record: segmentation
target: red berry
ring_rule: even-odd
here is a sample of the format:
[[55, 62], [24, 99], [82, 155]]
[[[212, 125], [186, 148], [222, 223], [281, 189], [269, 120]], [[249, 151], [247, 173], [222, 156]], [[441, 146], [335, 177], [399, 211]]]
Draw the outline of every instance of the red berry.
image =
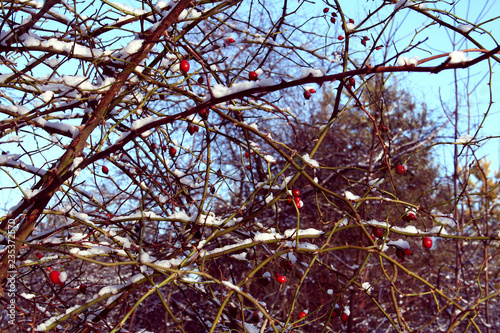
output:
[[364, 46], [366, 46], [366, 40], [362, 39], [364, 40], [361, 40], [361, 44]]
[[151, 145], [151, 149], [153, 150], [157, 149], [155, 148], [157, 147], [155, 143], [152, 143]]
[[396, 251], [396, 253], [397, 257], [403, 260], [405, 259], [405, 253], [401, 248], [397, 248]]
[[250, 170], [251, 168], [250, 164], [249, 166], [248, 164], [246, 167], [247, 170]]
[[169, 155], [172, 157], [174, 157], [177, 151], [175, 147], [170, 147], [169, 150]]
[[370, 38], [368, 36], [364, 36], [363, 39], [364, 40], [368, 41]]
[[376, 239], [377, 238], [373, 235], [371, 235], [372, 240], [375, 241]]
[[298, 189], [294, 188], [292, 190], [292, 195], [295, 197], [299, 197], [300, 195], [300, 191]]
[[304, 91], [304, 95], [303, 93], [305, 99], [307, 99], [307, 100], [311, 98], [311, 93], [308, 91]]
[[412, 253], [411, 249], [407, 248], [405, 249], [404, 250], [404, 254], [407, 255], [412, 255]]
[[374, 226], [373, 232], [372, 230], [373, 235], [377, 237], [378, 238], [383, 238], [384, 236], [384, 232], [380, 227], [376, 226], [375, 228]]
[[292, 204], [292, 197], [288, 197], [287, 200], [287, 204], [290, 205]]
[[286, 281], [287, 281], [285, 276], [279, 275], [278, 274], [276, 278], [277, 280], [280, 284], [286, 283]]
[[307, 316], [307, 313], [303, 311], [302, 311], [298, 314], [298, 318], [301, 319]]
[[293, 268], [293, 263], [292, 265], [291, 261], [287, 260], [281, 260], [280, 262], [280, 266], [285, 269], [286, 272], [291, 271]]
[[259, 281], [262, 286], [266, 286], [269, 285], [270, 281], [268, 277], [264, 276], [263, 275], [261, 279], [259, 279]]
[[208, 118], [209, 114], [209, 109], [205, 108], [201, 110], [200, 110], [198, 114], [199, 114], [201, 118], [206, 120]]
[[83, 294], [87, 293], [86, 292], [87, 287], [86, 286], [85, 284], [81, 284], [79, 288], [79, 292]]
[[406, 171], [406, 166], [402, 165], [396, 165], [396, 172], [400, 175], [404, 175]]
[[199, 85], [200, 84], [203, 84], [204, 80], [202, 76], [200, 76], [197, 81]]
[[387, 127], [385, 125], [381, 124], [379, 126], [379, 130], [384, 133], [387, 133], [388, 131]]
[[329, 9], [328, 7], [325, 7], [323, 10], [324, 13], [328, 13]]
[[408, 222], [414, 220], [416, 220], [416, 216], [414, 212], [411, 211], [407, 213], [403, 218], [404, 220]]
[[102, 167], [102, 171], [104, 174], [108, 174], [109, 171], [107, 167], [105, 166]]
[[346, 313], [342, 313], [340, 316], [340, 318], [343, 322], [347, 322], [348, 318], [348, 315]]
[[316, 93], [315, 89], [311, 88], [310, 90], [309, 88], [309, 92], [312, 94]]
[[189, 69], [190, 69], [190, 65], [188, 61], [186, 60], [182, 60], [180, 64], [180, 68], [181, 70], [184, 74], [188, 73]]
[[344, 36], [338, 36], [338, 40], [342, 41], [344, 38]]
[[253, 314], [252, 315], [251, 320], [256, 323], [259, 322], [259, 310], [254, 310]]
[[249, 79], [252, 81], [256, 81], [258, 78], [258, 74], [254, 71], [250, 71], [249, 74]]
[[353, 18], [349, 19], [349, 23], [355, 24], [354, 23], [356, 22], [352, 19]]
[[330, 19], [331, 23], [335, 24], [336, 22], [336, 21], [335, 17], [333, 17]]
[[432, 247], [433, 243], [432, 239], [429, 237], [424, 237], [422, 243], [424, 248], [425, 247], [426, 249], [430, 249]]
[[376, 50], [380, 50], [382, 47], [383, 46], [378, 46], [377, 45]]
[[37, 258], [40, 259], [44, 256], [39, 252], [39, 253], [36, 254]]
[[162, 145], [162, 151], [166, 152], [165, 151], [167, 150], [167, 146], [166, 145]]
[[300, 205], [300, 201], [301, 201], [300, 197], [296, 196], [295, 198], [294, 196], [294, 200], [297, 205]]
[[230, 37], [226, 39], [226, 41], [228, 44], [232, 44], [236, 42], [235, 41], [234, 38]]
[[57, 284], [61, 284], [60, 277], [59, 278], [60, 273], [56, 270], [53, 270], [49, 275], [49, 279], [50, 279], [52, 283]]
[[355, 85], [355, 80], [352, 76], [350, 79], [349, 77], [349, 84], [354, 87]]

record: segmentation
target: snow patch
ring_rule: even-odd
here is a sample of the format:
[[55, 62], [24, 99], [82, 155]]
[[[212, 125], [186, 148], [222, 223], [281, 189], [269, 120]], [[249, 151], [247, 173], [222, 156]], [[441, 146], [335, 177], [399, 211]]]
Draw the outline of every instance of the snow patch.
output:
[[349, 200], [354, 201], [360, 199], [361, 197], [350, 192], [351, 191], [346, 191], [345, 190], [344, 195], [348, 201]]
[[469, 24], [463, 24], [458, 26], [458, 29], [465, 33], [467, 33], [471, 31], [471, 30], [475, 27]]
[[460, 144], [465, 144], [471, 141], [472, 141], [473, 136], [472, 138], [472, 136], [467, 134], [468, 135], [463, 135], [458, 138], [455, 143]]
[[305, 78], [309, 76], [316, 77], [320, 77], [324, 76], [324, 71], [323, 71], [320, 69], [306, 68], [302, 68], [302, 76], [301, 74], [300, 78]]
[[417, 66], [420, 59], [420, 57], [418, 56], [414, 56], [411, 58], [400, 56], [397, 61], [398, 66], [407, 66], [405, 65], [413, 66]]
[[450, 64], [467, 62], [468, 60], [469, 62], [470, 58], [466, 56], [464, 52], [458, 51], [454, 51], [449, 54], [450, 62]]
[[319, 168], [319, 163], [315, 160], [310, 158], [310, 155], [307, 153], [302, 156], [302, 157], [306, 163], [315, 168]]
[[228, 281], [222, 281], [223, 286], [224, 285], [230, 289], [240, 292], [241, 292], [241, 288]]

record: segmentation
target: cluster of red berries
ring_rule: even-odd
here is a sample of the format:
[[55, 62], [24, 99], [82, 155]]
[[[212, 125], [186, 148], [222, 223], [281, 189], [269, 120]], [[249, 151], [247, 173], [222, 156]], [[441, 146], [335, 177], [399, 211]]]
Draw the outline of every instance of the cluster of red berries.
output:
[[338, 305], [336, 305], [333, 313], [332, 314], [332, 318], [334, 318], [338, 316], [340, 316], [340, 318], [343, 322], [347, 322], [349, 317], [349, 316], [345, 311], [344, 313]]
[[304, 98], [308, 100], [309, 99], [310, 99], [312, 94], [316, 93], [315, 89], [311, 88], [312, 89], [305, 90], [304, 93]]
[[364, 46], [366, 46], [367, 41], [370, 39], [368, 36], [364, 36], [361, 41], [361, 44]]
[[[404, 260], [405, 260], [405, 256], [411, 255], [413, 254], [410, 248], [404, 248], [396, 247], [396, 255], [399, 259]], [[429, 249], [432, 247], [433, 243], [432, 239], [429, 237], [424, 237], [422, 241], [422, 246], [427, 249]]]
[[290, 206], [294, 201], [297, 208], [301, 208], [303, 204], [300, 197], [300, 192], [298, 189], [294, 188], [292, 190], [293, 200], [291, 196], [287, 198], [287, 202]]
[[411, 255], [413, 254], [410, 248], [404, 248], [396, 247], [396, 256], [402, 260], [405, 260], [405, 256], [407, 255]]
[[347, 88], [350, 89], [355, 88], [355, 83], [356, 83], [354, 78], [352, 77], [348, 79], [347, 84]]
[[187, 128], [189, 134], [192, 135], [195, 133], [199, 131], [199, 126], [193, 124], [189, 124]]

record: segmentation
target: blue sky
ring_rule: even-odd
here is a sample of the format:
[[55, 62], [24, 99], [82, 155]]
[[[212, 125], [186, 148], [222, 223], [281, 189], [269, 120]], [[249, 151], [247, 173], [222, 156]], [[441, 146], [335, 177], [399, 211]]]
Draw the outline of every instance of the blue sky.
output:
[[[435, 110], [437, 116], [443, 117], [445, 109], [453, 110], [456, 106], [455, 81], [455, 74], [458, 82], [457, 87], [459, 94], [459, 135], [469, 134], [474, 136], [490, 103], [490, 94], [489, 85], [491, 80], [492, 91], [498, 92], [500, 88], [500, 80], [495, 72], [490, 78], [490, 65], [498, 71], [498, 63], [484, 61], [470, 69], [460, 69], [456, 71], [447, 71], [441, 72], [437, 75], [424, 73], [398, 73], [399, 80], [416, 98], [417, 102], [422, 101], [426, 103], [430, 110]], [[385, 37], [392, 35], [399, 45], [406, 45], [426, 40], [422, 45], [420, 50], [414, 50], [408, 53], [408, 57], [417, 56], [424, 58], [457, 50], [476, 48], [476, 46], [461, 35], [439, 25], [429, 26], [431, 19], [425, 17], [420, 13], [407, 8], [401, 8], [397, 14], [393, 27]], [[454, 1], [452, 5], [444, 1], [438, 1], [426, 5], [431, 9], [446, 10], [474, 25], [494, 18], [500, 15], [500, 8], [497, 1]], [[479, 139], [492, 136], [500, 136], [500, 127], [496, 124], [500, 123], [500, 110], [498, 104], [492, 104], [487, 120], [478, 134]], [[499, 170], [500, 142], [497, 138], [480, 143], [481, 147], [477, 152], [477, 157], [485, 157], [492, 161], [493, 170]], [[487, 32], [494, 33], [496, 26], [494, 21], [481, 25], [486, 32], [473, 31], [469, 34], [486, 48], [491, 49], [497, 45]], [[345, 11], [357, 13], [366, 12], [371, 2], [359, 1], [340, 1]], [[446, 166], [450, 166], [454, 145], [442, 145], [437, 148], [441, 158], [441, 163]], [[433, 11], [432, 14], [440, 17], [453, 26], [460, 24], [445, 17], [442, 13]], [[472, 58], [478, 57], [480, 53], [472, 52], [467, 55]], [[498, 102], [498, 93], [491, 96], [494, 102]], [[449, 127], [443, 134], [454, 134]]]

